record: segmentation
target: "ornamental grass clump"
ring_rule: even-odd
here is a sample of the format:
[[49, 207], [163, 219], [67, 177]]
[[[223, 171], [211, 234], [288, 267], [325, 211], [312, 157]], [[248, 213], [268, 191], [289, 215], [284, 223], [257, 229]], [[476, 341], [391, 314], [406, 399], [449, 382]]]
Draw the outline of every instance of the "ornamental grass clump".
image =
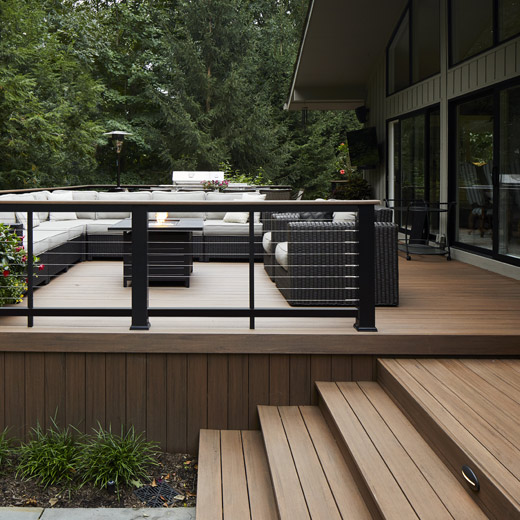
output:
[[0, 435], [0, 472], [2, 472], [5, 467], [11, 465], [11, 459], [13, 455], [13, 448], [10, 440], [7, 435], [8, 430], [6, 427]]
[[23, 443], [18, 449], [19, 460], [16, 475], [26, 480], [36, 479], [46, 488], [51, 485], [63, 484], [71, 487], [77, 477], [77, 470], [80, 444], [69, 427], [63, 429], [59, 428], [53, 419], [52, 426], [45, 432], [39, 424], [32, 429], [31, 438], [27, 443]]
[[120, 436], [112, 433], [111, 428], [104, 430], [100, 425], [98, 430], [94, 430], [95, 434], [85, 439], [82, 445], [80, 468], [83, 484], [90, 483], [100, 488], [106, 488], [109, 484], [114, 486], [118, 497], [121, 486], [128, 486], [147, 479], [149, 467], [158, 464], [157, 458], [159, 454], [157, 444], [145, 441], [142, 434], [137, 435], [132, 427], [125, 433], [122, 427]]

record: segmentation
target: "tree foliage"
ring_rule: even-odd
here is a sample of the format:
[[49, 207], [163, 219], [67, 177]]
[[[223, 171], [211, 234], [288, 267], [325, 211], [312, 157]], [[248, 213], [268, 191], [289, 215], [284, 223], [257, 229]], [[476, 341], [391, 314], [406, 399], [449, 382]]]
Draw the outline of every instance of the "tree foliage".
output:
[[306, 187], [308, 195], [325, 194], [333, 171], [335, 152], [347, 129], [357, 126], [350, 112], [313, 113], [305, 126], [299, 114], [284, 111], [308, 3], [292, 0], [29, 0], [0, 0], [2, 23], [0, 34], [0, 188], [113, 182], [116, 155], [101, 133], [119, 129], [133, 133], [125, 142], [123, 157], [123, 183], [167, 183], [172, 169], [220, 169], [224, 163], [229, 171], [254, 177], [259, 174], [272, 181]]

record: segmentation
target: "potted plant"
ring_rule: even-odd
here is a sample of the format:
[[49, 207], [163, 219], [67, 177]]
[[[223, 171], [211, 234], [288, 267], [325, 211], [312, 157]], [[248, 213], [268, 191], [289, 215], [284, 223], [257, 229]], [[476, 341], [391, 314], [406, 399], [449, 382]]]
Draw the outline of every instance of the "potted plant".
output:
[[332, 197], [336, 199], [349, 200], [367, 200], [372, 198], [372, 190], [371, 186], [358, 171], [356, 167], [351, 164], [349, 151], [347, 143], [341, 143], [338, 148], [337, 158], [335, 164], [340, 177], [338, 180], [334, 179], [332, 183]]
[[[23, 237], [19, 237], [10, 226], [0, 223], [0, 306], [13, 304], [21, 302], [27, 290], [27, 269], [28, 257], [22, 241]], [[39, 270], [45, 269], [43, 265], [38, 265]], [[34, 263], [38, 262], [38, 258], [34, 256]]]

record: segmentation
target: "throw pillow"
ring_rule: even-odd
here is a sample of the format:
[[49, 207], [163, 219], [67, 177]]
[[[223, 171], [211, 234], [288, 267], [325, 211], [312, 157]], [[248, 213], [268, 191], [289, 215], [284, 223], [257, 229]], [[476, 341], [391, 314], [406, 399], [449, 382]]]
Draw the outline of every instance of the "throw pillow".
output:
[[245, 224], [248, 222], [249, 214], [248, 212], [227, 212], [224, 217], [224, 222], [228, 223], [232, 223]]

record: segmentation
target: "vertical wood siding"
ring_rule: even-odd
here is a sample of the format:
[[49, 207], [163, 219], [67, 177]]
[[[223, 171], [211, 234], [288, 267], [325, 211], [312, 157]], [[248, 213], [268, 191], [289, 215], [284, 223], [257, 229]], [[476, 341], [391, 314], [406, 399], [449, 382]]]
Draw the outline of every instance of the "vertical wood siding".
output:
[[375, 380], [375, 358], [371, 356], [331, 355], [205, 354], [105, 354], [0, 352], [0, 428], [9, 427], [11, 436], [24, 439], [37, 423], [48, 428], [52, 416], [61, 425], [72, 424], [84, 433], [101, 425], [119, 434], [121, 427], [132, 425], [140, 432], [146, 432], [148, 439], [159, 442], [163, 449], [172, 452], [197, 453], [200, 428], [235, 429], [257, 429], [259, 425], [256, 408], [258, 404], [297, 405], [317, 404], [314, 381]]
[[478, 56], [450, 69], [447, 75], [447, 92], [448, 98], [452, 98], [460, 96], [515, 77], [520, 74], [520, 40], [513, 40], [491, 50], [485, 54]]

